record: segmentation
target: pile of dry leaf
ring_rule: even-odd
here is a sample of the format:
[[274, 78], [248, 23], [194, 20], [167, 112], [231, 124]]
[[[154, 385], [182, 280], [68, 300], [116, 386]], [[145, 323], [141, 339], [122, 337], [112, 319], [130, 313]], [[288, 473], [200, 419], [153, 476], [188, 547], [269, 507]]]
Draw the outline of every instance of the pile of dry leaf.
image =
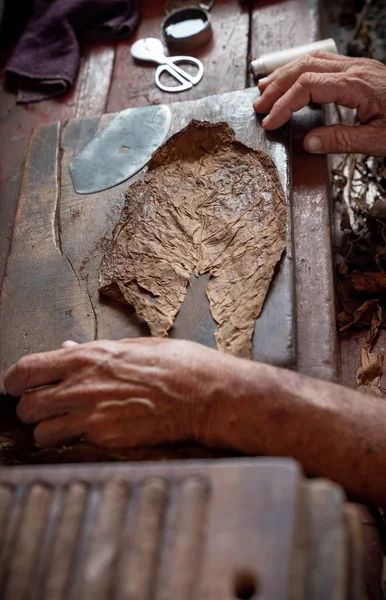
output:
[[[357, 387], [381, 396], [380, 383], [384, 357], [371, 352], [380, 328], [386, 326], [386, 219], [386, 160], [362, 155], [349, 155], [334, 159], [332, 173], [333, 195], [338, 224], [335, 240], [335, 254], [337, 261], [338, 328], [342, 332], [352, 327], [369, 328], [369, 337], [362, 349], [362, 363], [357, 375]], [[374, 58], [385, 62], [386, 48], [384, 22], [386, 7], [383, 0], [345, 0], [336, 4], [327, 0], [326, 4], [329, 8], [330, 26], [334, 30], [329, 33], [337, 38], [340, 51], [347, 55]], [[337, 122], [355, 125], [354, 111], [337, 108]]]
[[335, 250], [338, 263], [337, 289], [338, 295], [338, 325], [341, 332], [354, 326], [361, 327], [365, 326], [370, 327], [370, 337], [362, 349], [362, 364], [358, 372], [357, 381], [358, 387], [381, 396], [380, 381], [383, 364], [383, 356], [371, 352], [380, 327], [386, 325], [386, 160], [350, 154], [342, 160], [342, 164], [333, 170], [333, 194], [335, 202], [341, 206], [341, 227], [342, 233], [339, 245]]

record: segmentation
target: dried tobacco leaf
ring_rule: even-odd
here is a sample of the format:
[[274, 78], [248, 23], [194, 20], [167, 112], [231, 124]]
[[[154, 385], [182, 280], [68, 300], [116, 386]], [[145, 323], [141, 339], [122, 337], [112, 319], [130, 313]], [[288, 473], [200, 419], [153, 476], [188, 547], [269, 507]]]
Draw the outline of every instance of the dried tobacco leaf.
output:
[[358, 391], [369, 394], [379, 396], [383, 396], [380, 386], [380, 382], [383, 371], [384, 356], [376, 353], [372, 353], [363, 346], [361, 352], [361, 365], [358, 370], [356, 380]]
[[381, 389], [381, 378], [383, 371], [384, 356], [377, 353], [372, 353], [371, 351], [378, 335], [379, 329], [382, 323], [382, 307], [378, 304], [373, 302], [373, 313], [371, 323], [370, 338], [362, 345], [361, 356], [361, 365], [358, 370], [356, 380], [357, 386], [357, 390], [369, 394], [379, 396], [383, 396]]
[[270, 157], [261, 151], [253, 150], [236, 141], [233, 130], [225, 123], [211, 124], [194, 121], [183, 130], [173, 136], [153, 154], [144, 181], [135, 183], [127, 190], [125, 206], [101, 265], [99, 291], [135, 308], [137, 314], [146, 320], [153, 336], [166, 336], [184, 300], [192, 272], [197, 275], [211, 273], [207, 293], [212, 314], [218, 326], [214, 335], [218, 349], [249, 358], [255, 319], [259, 316], [276, 266], [286, 245], [286, 203], [276, 169]]
[[[383, 307], [383, 328], [386, 324], [386, 222], [367, 214], [366, 225], [358, 235], [350, 231], [345, 232], [340, 242], [338, 250], [338, 258], [339, 264], [337, 282], [337, 288], [339, 307], [338, 323], [340, 327], [352, 322], [354, 314], [359, 308], [365, 299], [374, 299]], [[368, 326], [371, 322], [371, 313], [365, 312], [356, 322], [356, 326]]]
[[[352, 327], [358, 323], [363, 321], [363, 318], [370, 313], [371, 323], [373, 318], [374, 309], [380, 308], [379, 304], [379, 300], [375, 299], [376, 300], [368, 300], [362, 303], [352, 314], [349, 322], [345, 324], [340, 326], [339, 331], [343, 332], [344, 331]], [[338, 322], [341, 322], [342, 316], [340, 313], [338, 316]], [[381, 313], [382, 316], [382, 310]]]
[[386, 273], [380, 272], [367, 272], [353, 271], [349, 276], [350, 284], [357, 293], [368, 296], [378, 295], [386, 291]]

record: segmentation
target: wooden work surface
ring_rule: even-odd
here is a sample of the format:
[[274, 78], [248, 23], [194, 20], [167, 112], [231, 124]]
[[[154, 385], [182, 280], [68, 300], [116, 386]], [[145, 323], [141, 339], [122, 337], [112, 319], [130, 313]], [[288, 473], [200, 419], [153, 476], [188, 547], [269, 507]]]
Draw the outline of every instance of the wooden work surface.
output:
[[[15, 97], [2, 89], [0, 138], [9, 140], [3, 159], [1, 189], [0, 221], [3, 233], [0, 237], [2, 265], [7, 269], [2, 290], [1, 359], [3, 368], [23, 353], [48, 348], [47, 338], [58, 345], [83, 314], [82, 328], [73, 337], [82, 340], [119, 335], [123, 312], [115, 306], [99, 305], [106, 316], [96, 327], [95, 304], [96, 279], [87, 278], [91, 269], [96, 272], [102, 232], [110, 231], [119, 216], [122, 189], [103, 193], [106, 205], [94, 211], [93, 199], [80, 197], [77, 202], [64, 168], [62, 182], [58, 185], [57, 168], [96, 131], [99, 119], [89, 118], [124, 108], [202, 98], [217, 93], [241, 89], [252, 85], [247, 68], [251, 56], [319, 39], [318, 0], [287, 0], [238, 4], [232, 0], [216, 0], [212, 12], [214, 39], [196, 54], [205, 64], [205, 76], [198, 86], [178, 96], [161, 92], [154, 86], [154, 68], [146, 65], [135, 65], [129, 55], [130, 44], [134, 39], [158, 34], [163, 8], [162, 2], [145, 2], [140, 29], [131, 41], [85, 49], [76, 88], [66, 97], [25, 107], [15, 106]], [[305, 131], [322, 121], [319, 110], [305, 109], [293, 119], [287, 135], [291, 142], [291, 205], [295, 294], [296, 331], [290, 341], [297, 339], [296, 363], [299, 371], [331, 380], [336, 377], [336, 343], [332, 276], [327, 164], [324, 157], [307, 155], [300, 146]], [[51, 258], [46, 263], [44, 291], [61, 299], [60, 318], [52, 306], [49, 322], [44, 325], [41, 289], [38, 298], [22, 291], [27, 281], [39, 288], [34, 266], [41, 256], [47, 256], [47, 247]], [[95, 219], [92, 238], [72, 238], [69, 232], [77, 230]], [[22, 182], [27, 143], [32, 127], [46, 123], [32, 136]], [[14, 452], [18, 443], [6, 430], [4, 444]], [[83, 119], [60, 125], [53, 121], [74, 118]], [[30, 322], [26, 332], [20, 326], [20, 319], [25, 323], [27, 314]], [[10, 239], [21, 241], [26, 234], [29, 244], [9, 243]], [[17, 204], [19, 213], [11, 236], [13, 218]], [[268, 342], [284, 347], [279, 338], [271, 337]], [[79, 303], [68, 303], [69, 296], [79, 298]], [[19, 463], [28, 456], [17, 451]], [[63, 155], [59, 152], [59, 137], [62, 141]], [[86, 208], [88, 221], [83, 221]], [[19, 304], [12, 302], [17, 296]]]
[[[2, 296], [0, 312], [0, 331], [7, 332], [0, 341], [0, 378], [7, 368], [24, 354], [56, 349], [67, 339], [85, 342], [97, 339], [118, 339], [150, 335], [144, 322], [126, 307], [99, 295], [99, 268], [106, 244], [119, 217], [125, 198], [124, 193], [131, 181], [137, 179], [140, 174], [118, 186], [99, 193], [80, 195], [74, 191], [68, 168], [69, 160], [112, 118], [105, 114], [101, 119], [74, 119], [61, 132], [59, 122], [38, 127], [33, 133], [27, 157]], [[253, 110], [252, 104], [257, 95], [256, 88], [169, 105], [171, 121], [167, 138], [184, 128], [192, 119], [214, 122], [227, 122], [233, 129], [238, 140], [253, 148], [267, 151], [276, 164], [287, 201], [288, 229], [287, 250], [280, 263], [261, 316], [257, 319], [253, 341], [253, 359], [291, 367], [296, 364], [293, 304], [293, 276], [291, 195], [288, 127], [267, 136]], [[192, 282], [170, 333], [171, 337], [187, 339], [215, 347], [214, 332], [216, 325], [211, 315], [205, 289], [209, 278], [192, 276]], [[146, 118], [141, 108], [139, 118]], [[138, 109], [130, 109], [135, 116]]]
[[168, 464], [43, 467], [2, 469], [0, 476], [0, 582], [3, 600], [24, 600], [28, 597], [49, 600], [90, 598], [94, 600], [167, 598], [219, 600], [263, 597], [267, 599], [358, 600], [362, 597], [362, 534], [359, 514], [353, 505], [346, 504], [340, 487], [323, 480], [305, 481], [294, 461], [279, 459], [257, 459], [253, 460], [172, 462]]

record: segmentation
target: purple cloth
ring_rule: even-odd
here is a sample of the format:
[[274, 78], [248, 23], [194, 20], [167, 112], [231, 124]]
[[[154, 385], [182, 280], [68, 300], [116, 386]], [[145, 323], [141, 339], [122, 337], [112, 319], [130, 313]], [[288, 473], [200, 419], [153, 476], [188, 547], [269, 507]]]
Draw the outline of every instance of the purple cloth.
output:
[[13, 54], [6, 67], [6, 71], [18, 83], [18, 102], [24, 103], [37, 101], [65, 93], [75, 81], [79, 62], [79, 37], [86, 37], [92, 40], [117, 40], [131, 35], [139, 23], [140, 12], [139, 8], [140, 0], [35, 0], [33, 14], [15, 49]]

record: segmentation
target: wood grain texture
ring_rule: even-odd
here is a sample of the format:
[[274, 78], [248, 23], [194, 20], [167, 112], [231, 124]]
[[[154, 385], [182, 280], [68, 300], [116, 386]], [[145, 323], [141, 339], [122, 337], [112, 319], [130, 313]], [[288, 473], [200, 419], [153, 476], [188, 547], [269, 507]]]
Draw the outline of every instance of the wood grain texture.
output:
[[315, 480], [308, 484], [309, 493], [307, 511], [311, 538], [316, 541], [308, 555], [308, 567], [310, 575], [307, 582], [306, 597], [315, 600], [335, 600], [348, 597], [348, 581], [346, 577], [342, 577], [342, 573], [348, 563], [348, 534], [344, 527], [343, 496], [340, 487], [323, 480]]
[[271, 1], [255, 2], [252, 14], [251, 47], [251, 54], [253, 58], [260, 56], [265, 53], [276, 51], [301, 45], [319, 39], [319, 0], [304, 0], [300, 2], [296, 0], [282, 0], [273, 2]]
[[[344, 506], [344, 517], [346, 522], [347, 534], [347, 551], [351, 556], [349, 557], [350, 571], [349, 578], [352, 583], [351, 588], [351, 592], [349, 596], [349, 600], [363, 600], [362, 592], [364, 585], [368, 584], [364, 577], [366, 569], [364, 551], [366, 530], [368, 530], [368, 526], [363, 523], [363, 518], [364, 514], [369, 513], [363, 505], [349, 503]], [[370, 599], [374, 599], [381, 598], [380, 582], [381, 578], [381, 569], [377, 573], [376, 569], [372, 572], [373, 578], [371, 583], [366, 588], [367, 594]], [[374, 538], [378, 533], [376, 525], [374, 522], [373, 533], [373, 542], [379, 542], [379, 538], [374, 540]], [[380, 549], [373, 546], [372, 550], [374, 555]], [[367, 544], [367, 548], [371, 548], [371, 544]], [[377, 567], [377, 560], [373, 561]]]
[[[319, 236], [320, 222], [313, 214], [316, 208], [319, 216], [325, 214], [326, 180], [321, 162], [309, 164], [305, 161], [316, 159], [300, 151], [293, 173], [295, 185], [306, 190], [293, 195], [293, 206], [299, 218], [294, 220], [294, 229], [300, 238], [297, 250], [297, 268], [300, 274], [297, 283], [297, 310], [299, 314], [300, 368], [305, 372], [327, 377], [334, 376], [334, 330], [331, 324], [330, 270], [328, 261], [329, 243], [328, 225], [323, 220], [323, 231], [318, 243], [323, 267], [328, 280], [326, 286], [314, 260], [317, 252], [313, 247], [315, 230]], [[107, 337], [109, 333], [114, 337], [132, 329], [133, 315], [128, 315], [121, 307], [105, 305], [91, 306], [90, 295], [95, 293], [96, 279], [90, 276], [96, 271], [101, 251], [95, 236], [95, 248], [80, 244], [74, 250], [72, 234], [83, 231], [84, 225], [76, 223], [92, 216], [100, 229], [112, 228], [122, 205], [122, 190], [116, 188], [110, 196], [104, 196], [101, 204], [94, 205], [95, 197], [91, 197], [84, 217], [82, 213], [86, 204], [72, 197], [63, 178], [60, 215], [65, 231], [61, 240], [62, 250], [77, 261], [78, 271], [72, 275], [65, 269], [72, 278], [71, 286], [78, 285], [81, 304], [87, 312], [87, 327], [77, 336], [80, 341], [93, 339], [96, 330], [94, 310], [98, 313], [98, 337]], [[12, 204], [19, 191], [22, 163], [26, 138], [33, 124], [60, 116], [65, 119], [80, 113], [79, 102], [81, 90], [91, 89], [87, 78], [87, 64], [90, 54], [83, 57], [77, 86], [67, 97], [26, 107], [14, 107], [14, 96], [2, 91], [2, 121], [0, 127], [12, 144], [10, 152], [3, 152], [6, 169], [2, 171], [0, 185], [8, 201], [1, 204], [0, 211], [13, 211]], [[284, 0], [280, 2], [256, 2], [252, 15], [251, 52], [255, 54], [286, 46], [292, 38], [307, 42], [318, 33], [317, 3], [313, 0], [306, 1]], [[29, 434], [23, 430], [10, 417], [3, 420], [5, 437], [1, 441], [1, 454], [13, 462], [48, 460], [102, 460], [109, 457], [101, 450], [85, 448], [79, 456], [76, 449], [44, 451], [34, 448]], [[177, 321], [182, 337], [186, 337], [185, 319], [188, 314], [195, 322], [199, 341], [205, 339], [208, 321], [210, 317], [208, 306], [198, 309], [197, 298], [202, 298], [206, 280], [198, 279], [191, 288]], [[82, 119], [79, 130], [74, 131], [78, 126], [71, 123], [64, 131], [63, 139], [62, 174], [71, 154], [91, 137], [98, 127], [107, 122], [110, 117], [105, 115], [100, 122]], [[120, 93], [109, 107], [123, 108], [125, 104], [126, 69], [129, 43], [121, 42], [117, 51], [110, 100]], [[243, 13], [230, 39], [230, 48], [247, 50], [242, 39], [247, 12], [232, 2], [216, 2], [216, 10], [220, 10], [224, 20], [223, 30], [229, 33], [235, 10]], [[212, 83], [229, 87], [238, 80], [240, 70], [235, 67], [237, 60], [231, 68], [227, 68], [225, 77], [223, 71], [213, 63]], [[267, 303], [259, 323], [263, 323], [266, 314], [268, 325], [277, 314], [285, 314], [287, 300], [278, 286], [276, 296], [277, 304]], [[149, 35], [155, 35], [160, 7], [152, 2], [152, 8], [146, 8], [141, 27], [148, 27]], [[266, 341], [268, 362], [283, 347], [282, 340], [274, 335], [268, 335]], [[31, 343], [24, 344], [16, 332], [17, 357], [32, 350]], [[141, 449], [131, 454], [134, 459], [152, 457], [152, 451]], [[56, 347], [67, 334], [54, 330], [55, 339], [51, 347]], [[101, 83], [94, 95], [106, 97], [105, 84]], [[43, 243], [44, 248], [52, 244], [52, 229]], [[3, 368], [13, 360], [2, 352]], [[163, 449], [159, 456], [173, 456], [173, 452]], [[139, 81], [131, 79], [130, 85], [140, 89]], [[143, 67], [148, 74], [154, 76], [154, 68]], [[13, 219], [7, 217], [1, 220], [2, 225], [8, 221], [10, 227]], [[83, 97], [96, 106], [88, 95], [83, 92]], [[2, 335], [2, 348], [9, 344]], [[8, 244], [5, 236], [1, 236], [1, 244]], [[107, 213], [102, 203], [110, 205]], [[138, 103], [135, 95], [129, 102]], [[68, 328], [72, 333], [75, 320]], [[301, 131], [298, 135], [298, 147], [301, 137]], [[272, 294], [278, 284], [275, 280]], [[312, 292], [316, 282], [317, 291]], [[241, 36], [236, 44], [238, 32]], [[1, 258], [6, 259], [6, 251]]]
[[[36, 130], [32, 139], [14, 231], [13, 241], [1, 298], [0, 329], [6, 333], [0, 342], [0, 373], [24, 354], [58, 348], [66, 338], [82, 342], [98, 339], [118, 339], [148, 334], [147, 329], [133, 313], [111, 301], [106, 300], [98, 294], [98, 272], [106, 241], [118, 220], [128, 182], [99, 194], [79, 195], [74, 192], [68, 169], [69, 160], [94, 134], [98, 127], [97, 119], [73, 120], [65, 127], [60, 143], [58, 125], [45, 126]], [[265, 150], [276, 163], [288, 204], [288, 230], [287, 253], [282, 261], [260, 317], [256, 322], [253, 344], [253, 358], [289, 366], [295, 363], [294, 317], [293, 308], [291, 214], [288, 163], [288, 134], [286, 130], [266, 137], [252, 109], [252, 101], [256, 94], [254, 89], [171, 105], [172, 119], [168, 136], [183, 128], [194, 118], [213, 122], [226, 121], [235, 131], [237, 139], [251, 147]], [[204, 288], [199, 285], [188, 291], [188, 307], [196, 309], [180, 311], [170, 337], [186, 338], [215, 347], [214, 336], [215, 324], [210, 314]], [[200, 312], [200, 327], [196, 328], [195, 315]], [[98, 125], [104, 125], [112, 116], [105, 116]]]
[[56, 526], [55, 536], [50, 547], [50, 556], [45, 573], [45, 577], [42, 586], [42, 600], [64, 600], [67, 596], [67, 592], [71, 577], [71, 573], [73, 566], [73, 558], [75, 554], [78, 541], [78, 536], [82, 523], [84, 517], [89, 490], [85, 483], [74, 481], [68, 484], [62, 495], [62, 506]]
[[[64, 96], [35, 104], [17, 105], [14, 91], [8, 87], [4, 73], [0, 73], [0, 145], [1, 151], [0, 184], [0, 286], [1, 286], [9, 250], [13, 224], [15, 216], [29, 140], [33, 129], [37, 125], [59, 120], [63, 121], [78, 116], [86, 117], [104, 112], [110, 87], [112, 66], [115, 54], [113, 45], [101, 44], [94, 48], [89, 45], [82, 46], [79, 72], [75, 86]], [[0, 65], [4, 66], [8, 53], [3, 50]]]
[[98, 508], [98, 512], [90, 541], [86, 563], [82, 573], [80, 591], [78, 597], [85, 598], [89, 596], [95, 600], [102, 600], [110, 595], [115, 583], [113, 579], [113, 574], [122, 540], [122, 525], [125, 521], [128, 500], [129, 488], [126, 482], [118, 477], [108, 481], [104, 487]]
[[136, 501], [126, 526], [126, 534], [123, 539], [123, 551], [118, 573], [119, 591], [118, 599], [123, 600], [127, 598], [138, 598], [138, 600], [145, 600], [151, 596], [155, 587], [155, 580], [164, 530], [165, 516], [168, 506], [168, 483], [162, 476], [154, 474], [145, 478], [138, 487]]
[[166, 532], [163, 551], [159, 559], [159, 571], [157, 600], [167, 600], [171, 597], [183, 600], [189, 600], [192, 596], [192, 592], [196, 587], [197, 581], [202, 565], [202, 547], [206, 536], [210, 487], [208, 481], [202, 476], [189, 476], [183, 478], [179, 487], [173, 487], [169, 496], [169, 509], [164, 527]]
[[49, 512], [49, 507], [52, 500], [52, 490], [48, 487], [35, 482], [30, 488], [27, 495], [25, 504], [18, 530], [14, 544], [8, 557], [9, 569], [5, 585], [2, 592], [4, 600], [13, 600], [26, 598], [33, 585], [36, 575], [36, 567], [40, 560], [40, 546], [42, 542]]
[[[337, 379], [337, 348], [333, 283], [331, 239], [331, 221], [330, 217], [327, 163], [325, 157], [307, 154], [302, 148], [302, 140], [306, 132], [322, 123], [321, 111], [317, 109], [306, 108], [295, 115], [291, 120], [290, 133], [292, 144], [292, 173], [293, 193], [292, 197], [293, 217], [294, 252], [296, 264], [296, 303], [298, 350], [298, 370], [311, 376], [333, 380]], [[284, 0], [280, 2], [267, 2], [255, 4], [252, 17], [251, 46], [251, 56], [258, 56], [265, 53], [311, 42], [319, 38], [319, 4], [317, 0], [307, 0], [301, 3], [294, 0]]]
[[[53, 600], [87, 598], [109, 599], [164, 600], [177, 597], [182, 600], [257, 597], [264, 591], [264, 598], [282, 600], [301, 598], [339, 600], [358, 597], [352, 591], [348, 575], [361, 556], [357, 542], [348, 548], [347, 522], [344, 518], [344, 496], [336, 485], [316, 480], [310, 483], [305, 480], [295, 462], [287, 459], [247, 459], [235, 461], [177, 462], [159, 465], [79, 466], [2, 469], [0, 473], [0, 485], [11, 487], [16, 495], [20, 489], [38, 490], [46, 499], [56, 495], [61, 498], [60, 520], [46, 512], [47, 502], [36, 507], [36, 500], [27, 495], [20, 528], [12, 533], [10, 540], [18, 542], [0, 563], [6, 575], [4, 581], [6, 588], [33, 563], [37, 574], [43, 557], [31, 543], [46, 530], [52, 530], [56, 557], [62, 543], [67, 584], [65, 595], [53, 594]], [[61, 565], [54, 559], [47, 573], [50, 589], [64, 591]], [[71, 514], [78, 517], [69, 519], [65, 539], [62, 525], [64, 516]], [[39, 517], [33, 524], [27, 517], [35, 505]], [[24, 600], [17, 587], [11, 600]], [[36, 581], [32, 572], [28, 581], [34, 591]], [[29, 536], [30, 543], [22, 547], [19, 541]], [[360, 593], [363, 580], [355, 578]], [[48, 518], [43, 522], [40, 516], [46, 513]], [[20, 589], [24, 591], [26, 583], [20, 582]], [[52, 586], [56, 576], [60, 585]], [[10, 512], [10, 523], [13, 519], [14, 508]]]
[[[130, 54], [130, 45], [124, 42], [117, 45], [115, 65], [107, 108], [107, 112], [115, 112], [127, 107], [176, 102], [201, 98], [209, 95], [241, 89], [245, 86], [248, 61], [249, 9], [249, 2], [242, 4], [233, 0], [216, 0], [211, 11], [213, 37], [206, 45], [190, 53], [202, 61], [205, 71], [200, 84], [185, 92], [175, 93], [166, 93], [158, 89], [154, 81], [155, 65], [134, 61]], [[143, 3], [142, 21], [134, 38], [130, 40], [130, 44], [136, 39], [147, 37], [161, 37], [160, 25], [164, 15], [164, 0]]]
[[[90, 299], [83, 294], [70, 262], [63, 253], [61, 241], [60, 204], [60, 193], [58, 176], [60, 127], [57, 123], [40, 127], [35, 131], [30, 144], [15, 223], [12, 250], [7, 265], [7, 270], [1, 296], [0, 327], [2, 334], [0, 341], [0, 362], [2, 373], [9, 362], [9, 347], [7, 343], [12, 335], [14, 349], [19, 356], [33, 352], [36, 347], [45, 347], [48, 334], [57, 348], [61, 345], [59, 341], [63, 335], [67, 338], [75, 322], [82, 336], [92, 339], [94, 328]], [[21, 316], [28, 314], [29, 318], [20, 322]], [[89, 314], [86, 320], [80, 317]]]
[[[136, 37], [118, 44], [115, 53], [115, 62], [112, 70], [112, 45], [98, 46], [92, 52], [89, 47], [84, 49], [77, 85], [66, 97], [25, 107], [15, 106], [15, 98], [3, 86], [1, 92], [1, 138], [11, 145], [10, 151], [3, 152], [0, 185], [1, 197], [8, 199], [0, 204], [0, 221], [2, 228], [0, 239], [0, 279], [7, 259], [13, 221], [20, 184], [27, 140], [33, 125], [57, 118], [67, 119], [77, 115], [97, 114], [107, 99], [107, 91], [111, 83], [107, 105], [110, 112], [124, 107], [193, 97], [243, 87], [246, 79], [246, 66], [249, 58], [248, 51], [253, 55], [316, 39], [319, 31], [318, 4], [317, 0], [284, 0], [280, 2], [255, 2], [249, 24], [249, 3], [239, 4], [230, 0], [216, 1], [213, 11], [214, 38], [212, 42], [200, 50], [200, 56], [206, 64], [206, 76], [199, 86], [183, 95], [164, 94], [154, 87], [154, 66], [134, 65], [129, 54], [130, 42], [144, 35], [159, 35], [159, 25], [163, 10], [163, 2], [159, 1], [145, 4], [141, 25]], [[312, 237], [298, 248], [300, 270], [297, 285], [297, 308], [306, 307], [305, 319], [299, 318], [299, 368], [306, 373], [329, 378], [335, 378], [335, 344], [334, 333], [331, 329], [331, 308], [328, 223], [324, 223], [325, 236], [321, 244], [322, 260], [327, 269], [327, 284], [313, 274], [314, 256], [308, 254], [308, 248], [312, 248]], [[294, 162], [294, 177], [299, 176], [299, 184], [303, 185], [309, 157], [301, 152], [297, 168]], [[315, 300], [323, 310], [322, 317], [310, 325]], [[319, 334], [321, 341], [319, 357], [315, 357], [309, 349]], [[319, 204], [324, 203], [326, 181], [321, 181], [318, 187]], [[295, 211], [302, 211], [304, 205], [302, 194], [294, 198]], [[312, 174], [321, 173], [320, 179], [324, 179], [324, 172], [319, 170], [320, 164], [313, 163]], [[306, 204], [311, 219], [314, 207], [309, 200]], [[303, 228], [305, 219], [300, 222], [294, 218], [294, 225]], [[271, 337], [268, 344], [276, 345], [275, 338]], [[316, 281], [317, 289], [312, 297], [312, 288]], [[315, 192], [314, 185], [308, 198]], [[277, 348], [273, 347], [270, 353], [275, 353]]]
[[76, 117], [86, 117], [97, 116], [103, 113], [106, 109], [115, 58], [115, 46], [112, 42], [111, 44], [98, 44], [89, 49], [89, 59], [85, 61], [82, 75], [80, 82], [79, 97], [76, 112]]

